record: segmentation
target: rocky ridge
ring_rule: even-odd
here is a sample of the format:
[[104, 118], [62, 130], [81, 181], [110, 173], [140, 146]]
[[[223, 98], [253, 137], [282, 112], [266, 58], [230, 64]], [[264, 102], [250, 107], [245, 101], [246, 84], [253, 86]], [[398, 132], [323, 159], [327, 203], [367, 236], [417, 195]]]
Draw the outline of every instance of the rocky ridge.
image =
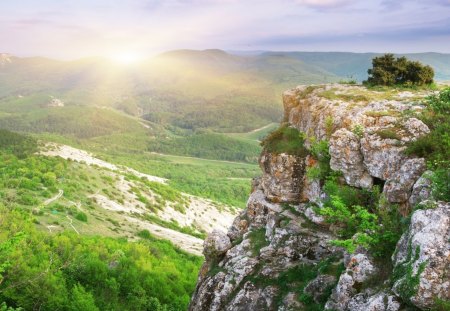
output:
[[263, 177], [253, 180], [253, 188], [246, 209], [237, 216], [227, 234], [216, 230], [206, 240], [204, 246], [205, 262], [200, 272], [197, 286], [189, 310], [368, 310], [407, 310], [412, 307], [427, 310], [435, 308], [438, 303], [450, 300], [450, 222], [450, 204], [445, 202], [432, 202], [424, 159], [407, 156], [404, 152], [407, 143], [429, 132], [428, 127], [411, 113], [421, 110], [420, 99], [426, 96], [426, 92], [375, 92], [359, 86], [336, 85], [301, 86], [283, 93], [285, 111], [284, 122], [300, 131], [306, 139], [305, 147], [310, 149], [314, 141], [329, 140], [329, 165], [333, 171], [341, 173], [341, 183], [360, 189], [371, 189], [377, 185], [388, 204], [398, 209], [403, 216], [411, 218], [410, 223], [398, 242], [391, 259], [381, 260], [365, 248], [359, 247], [352, 252], [331, 242], [338, 239], [341, 227], [328, 223], [320, 211], [324, 201], [329, 199], [323, 188], [323, 181], [308, 177], [308, 170], [319, 165], [312, 155], [301, 156], [283, 153], [270, 153], [264, 150], [259, 160]]

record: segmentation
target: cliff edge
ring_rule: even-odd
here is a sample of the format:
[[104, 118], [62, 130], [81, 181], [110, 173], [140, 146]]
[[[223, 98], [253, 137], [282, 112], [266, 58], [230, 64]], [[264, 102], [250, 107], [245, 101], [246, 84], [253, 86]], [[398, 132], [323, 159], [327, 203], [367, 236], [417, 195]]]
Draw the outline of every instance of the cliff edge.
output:
[[200, 272], [196, 289], [189, 309], [193, 311], [216, 310], [360, 310], [385, 311], [408, 310], [412, 308], [446, 310], [450, 296], [450, 203], [433, 201], [425, 160], [405, 153], [408, 144], [429, 133], [430, 129], [416, 115], [425, 108], [420, 102], [428, 93], [424, 91], [375, 91], [359, 86], [334, 85], [301, 86], [283, 93], [284, 121], [278, 130], [268, 136], [263, 143], [264, 148], [259, 161], [263, 176], [254, 180], [247, 208], [240, 213], [226, 234], [216, 230], [205, 239], [204, 252], [206, 260]]

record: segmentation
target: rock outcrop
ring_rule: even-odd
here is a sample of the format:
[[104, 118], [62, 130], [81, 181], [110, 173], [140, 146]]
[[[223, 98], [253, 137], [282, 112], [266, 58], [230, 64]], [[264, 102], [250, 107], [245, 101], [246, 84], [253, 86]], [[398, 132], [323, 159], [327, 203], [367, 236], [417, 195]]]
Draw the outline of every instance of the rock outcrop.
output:
[[[359, 246], [353, 255], [331, 242], [337, 239], [341, 228], [331, 226], [319, 211], [327, 197], [320, 180], [308, 178], [308, 170], [319, 168], [319, 163], [309, 155], [301, 156], [263, 151], [259, 161], [263, 176], [254, 180], [247, 208], [240, 213], [227, 233], [214, 232], [206, 240], [204, 246], [205, 262], [200, 272], [198, 282], [189, 311], [220, 310], [311, 310], [392, 311], [403, 310], [409, 305], [426, 310], [435, 306], [437, 300], [450, 300], [449, 265], [449, 203], [435, 203], [436, 209], [416, 210], [411, 217], [411, 224], [398, 243], [392, 259], [393, 268], [378, 260], [367, 250]], [[305, 147], [312, 148], [312, 141], [329, 140], [330, 169], [342, 173], [342, 183], [362, 189], [371, 189], [376, 185], [388, 204], [400, 209], [405, 216], [415, 207], [435, 205], [427, 203], [431, 196], [431, 182], [427, 175], [424, 159], [407, 156], [404, 151], [408, 143], [430, 132], [428, 127], [412, 115], [423, 108], [416, 100], [426, 95], [421, 93], [405, 97], [400, 93], [387, 95], [355, 86], [327, 85], [323, 86], [303, 86], [284, 92], [285, 122], [302, 132], [306, 138]]]
[[398, 296], [420, 308], [428, 309], [433, 307], [437, 299], [450, 301], [450, 249], [449, 245], [450, 237], [450, 203], [439, 202], [434, 209], [419, 210], [413, 213], [408, 231], [401, 238], [397, 246], [396, 252], [393, 257], [394, 267], [394, 275], [395, 281], [393, 290]]

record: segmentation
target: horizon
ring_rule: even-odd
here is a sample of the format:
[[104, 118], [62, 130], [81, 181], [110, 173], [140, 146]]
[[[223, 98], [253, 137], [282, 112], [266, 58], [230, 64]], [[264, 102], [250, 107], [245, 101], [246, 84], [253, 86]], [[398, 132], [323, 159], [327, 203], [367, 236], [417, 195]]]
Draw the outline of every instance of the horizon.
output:
[[[433, 51], [415, 52], [394, 52], [390, 51], [380, 52], [375, 52], [371, 51], [365, 52], [341, 51], [335, 51], [331, 50], [329, 51], [285, 50], [227, 50], [215, 48], [197, 49], [179, 48], [181, 49], [174, 49], [157, 52], [145, 55], [140, 55], [138, 62], [149, 60], [167, 53], [183, 51], [196, 52], [221, 51], [230, 55], [241, 56], [257, 56], [266, 53], [314, 53], [321, 54], [331, 53], [354, 54], [370, 54], [379, 55], [391, 53], [397, 56], [400, 55], [412, 55], [431, 54], [450, 55], [450, 52], [437, 52]], [[50, 60], [66, 62], [70, 62], [89, 59], [94, 59], [96, 58], [104, 60], [113, 60], [110, 56], [104, 55], [88, 55], [80, 57], [71, 58], [55, 57], [40, 55], [20, 55], [8, 52], [9, 51], [0, 51], [0, 55], [6, 55], [23, 59], [30, 58], [42, 58]]]
[[43, 0], [37, 5], [31, 0], [5, 3], [0, 14], [0, 40], [3, 51], [22, 57], [39, 56], [48, 58], [66, 60], [100, 56], [125, 58], [131, 56], [154, 55], [167, 51], [183, 49], [202, 50], [212, 47], [227, 51], [294, 51], [374, 53], [392, 52], [397, 54], [434, 52], [450, 54], [450, 0], [432, 0], [422, 3], [417, 0], [373, 0], [364, 2], [353, 0], [251, 0], [247, 1], [227, 0], [131, 0], [125, 4], [117, 1], [98, 0], [94, 1], [82, 0], [75, 2], [68, 0]]

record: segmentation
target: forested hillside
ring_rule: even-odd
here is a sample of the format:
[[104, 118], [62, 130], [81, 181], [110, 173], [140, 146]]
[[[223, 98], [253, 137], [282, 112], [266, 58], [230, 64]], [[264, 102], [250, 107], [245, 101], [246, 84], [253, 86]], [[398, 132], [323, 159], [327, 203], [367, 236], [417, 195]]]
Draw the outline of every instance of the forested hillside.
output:
[[[89, 169], [85, 166], [61, 159], [34, 155], [38, 144], [32, 138], [2, 130], [0, 134], [0, 240], [0, 301], [11, 307], [21, 307], [28, 310], [185, 310], [194, 285], [201, 259], [180, 250], [169, 242], [155, 239], [147, 230], [136, 231], [134, 236], [126, 233], [126, 224], [111, 213], [102, 216], [98, 208], [99, 203], [87, 194], [97, 187], [105, 187], [112, 179], [96, 168]], [[112, 196], [117, 195], [114, 188], [103, 188]], [[168, 199], [176, 193], [165, 193]]]

